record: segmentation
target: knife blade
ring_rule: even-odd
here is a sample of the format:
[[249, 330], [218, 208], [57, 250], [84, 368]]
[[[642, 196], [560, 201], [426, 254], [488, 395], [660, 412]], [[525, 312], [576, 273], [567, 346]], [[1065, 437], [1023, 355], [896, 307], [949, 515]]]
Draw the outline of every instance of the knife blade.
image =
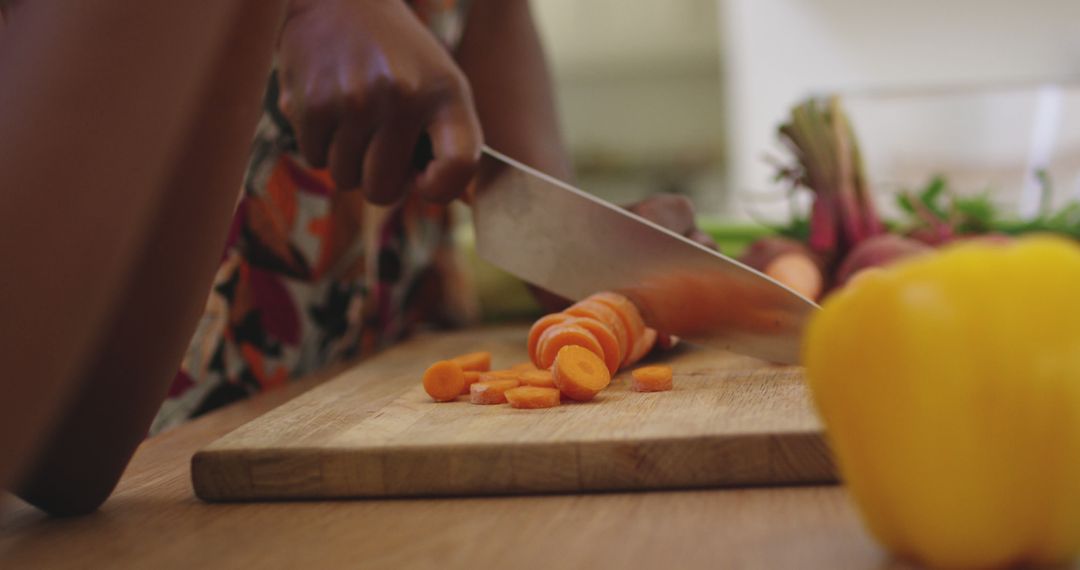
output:
[[776, 281], [732, 259], [523, 164], [486, 146], [479, 162], [473, 206], [477, 251], [483, 259], [523, 280], [570, 299], [579, 300], [599, 291], [616, 291], [630, 298], [640, 309], [647, 325], [694, 342], [780, 363], [799, 362], [799, 342], [805, 322], [818, 305]]

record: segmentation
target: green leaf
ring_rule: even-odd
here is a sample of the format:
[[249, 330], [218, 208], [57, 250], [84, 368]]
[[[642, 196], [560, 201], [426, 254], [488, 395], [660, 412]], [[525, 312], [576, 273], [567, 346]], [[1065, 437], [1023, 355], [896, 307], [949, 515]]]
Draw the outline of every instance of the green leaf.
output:
[[945, 177], [939, 174], [934, 176], [920, 194], [919, 199], [926, 207], [938, 217], [943, 219], [947, 217], [947, 213], [945, 208], [940, 202], [947, 189], [947, 185]]

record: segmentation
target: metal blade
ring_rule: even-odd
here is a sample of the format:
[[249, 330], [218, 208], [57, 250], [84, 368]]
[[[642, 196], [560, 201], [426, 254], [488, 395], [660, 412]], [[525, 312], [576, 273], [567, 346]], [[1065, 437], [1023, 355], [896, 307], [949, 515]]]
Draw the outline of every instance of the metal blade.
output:
[[485, 147], [480, 163], [473, 207], [478, 251], [482, 258], [523, 280], [576, 301], [599, 291], [617, 291], [634, 300], [648, 325], [695, 342], [781, 363], [798, 363], [802, 327], [817, 305], [767, 276], [618, 207], [590, 195]]

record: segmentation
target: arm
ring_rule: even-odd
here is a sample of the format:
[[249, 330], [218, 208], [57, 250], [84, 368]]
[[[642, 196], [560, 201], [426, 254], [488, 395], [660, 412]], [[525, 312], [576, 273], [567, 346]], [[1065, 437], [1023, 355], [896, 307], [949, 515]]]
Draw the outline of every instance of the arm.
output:
[[7, 274], [19, 277], [0, 282], [5, 318], [0, 320], [0, 346], [4, 347], [7, 368], [0, 382], [0, 485], [22, 475], [21, 496], [54, 513], [91, 511], [108, 495], [161, 402], [206, 296], [235, 200], [282, 9], [281, 0], [199, 0], [181, 3], [156, 0], [36, 0], [19, 5], [9, 18], [0, 57], [0, 151], [0, 253]]
[[574, 174], [559, 129], [552, 82], [542, 46], [535, 27], [527, 0], [474, 0], [456, 57], [460, 67], [469, 79], [485, 142], [494, 148], [560, 180], [571, 180]]

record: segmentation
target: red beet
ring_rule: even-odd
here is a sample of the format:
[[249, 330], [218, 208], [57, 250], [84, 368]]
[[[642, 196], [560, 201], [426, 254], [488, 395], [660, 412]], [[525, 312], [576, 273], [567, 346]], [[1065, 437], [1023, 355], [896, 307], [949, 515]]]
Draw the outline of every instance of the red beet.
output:
[[882, 234], [865, 240], [855, 247], [846, 257], [835, 275], [837, 287], [841, 287], [859, 272], [872, 267], [883, 267], [902, 259], [921, 254], [934, 249], [920, 241], [893, 234]]

